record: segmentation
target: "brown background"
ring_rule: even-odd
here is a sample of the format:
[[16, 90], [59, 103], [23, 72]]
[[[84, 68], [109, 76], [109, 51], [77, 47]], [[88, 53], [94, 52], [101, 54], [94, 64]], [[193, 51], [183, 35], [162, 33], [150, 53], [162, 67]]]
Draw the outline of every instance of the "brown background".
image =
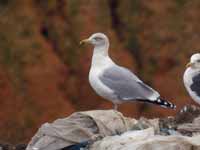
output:
[[[13, 143], [25, 142], [29, 141], [40, 125], [45, 122], [50, 122], [58, 118], [67, 116], [75, 111], [80, 111], [96, 109], [108, 109], [112, 107], [111, 103], [102, 99], [96, 95], [89, 85], [88, 80], [88, 73], [90, 65], [92, 50], [91, 46], [79, 47], [79, 41], [89, 36], [95, 32], [104, 32], [110, 39], [111, 45], [110, 50], [110, 54], [115, 61], [119, 64], [127, 67], [133, 71], [142, 79], [147, 83], [159, 91], [164, 98], [169, 100], [177, 105], [177, 111], [184, 105], [193, 103], [186, 92], [182, 82], [182, 78], [186, 63], [188, 62], [191, 55], [199, 50], [200, 44], [200, 0], [0, 0], [0, 140], [8, 141]], [[164, 109], [157, 106], [139, 103], [131, 103], [121, 105], [119, 110], [125, 115], [137, 118], [143, 116], [151, 118], [156, 117], [162, 117], [170, 115], [174, 115], [176, 111]]]

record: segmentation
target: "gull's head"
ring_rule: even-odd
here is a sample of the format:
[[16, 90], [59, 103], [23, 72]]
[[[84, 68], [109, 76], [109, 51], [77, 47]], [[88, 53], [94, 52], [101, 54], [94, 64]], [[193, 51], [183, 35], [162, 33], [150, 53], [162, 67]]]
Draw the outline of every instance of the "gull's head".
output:
[[96, 47], [99, 46], [108, 46], [109, 45], [109, 41], [106, 35], [102, 33], [95, 33], [93, 34], [88, 38], [81, 41], [80, 44], [84, 44], [87, 43], [91, 44]]
[[193, 54], [190, 59], [190, 61], [186, 66], [186, 67], [190, 67], [194, 69], [200, 69], [200, 53], [195, 53], [197, 54]]

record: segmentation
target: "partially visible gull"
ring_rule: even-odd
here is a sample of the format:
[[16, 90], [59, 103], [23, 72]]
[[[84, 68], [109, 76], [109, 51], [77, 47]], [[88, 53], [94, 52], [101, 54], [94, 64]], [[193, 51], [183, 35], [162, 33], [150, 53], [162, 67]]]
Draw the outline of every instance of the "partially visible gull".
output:
[[200, 104], [200, 53], [196, 53], [191, 56], [190, 61], [187, 65], [187, 69], [185, 70], [183, 78], [184, 84], [186, 88], [186, 89], [191, 97], [192, 97], [193, 100], [199, 104]]
[[173, 104], [160, 98], [160, 97], [159, 93], [141, 81], [137, 76], [127, 69], [123, 67], [119, 66], [112, 61], [108, 54], [109, 45], [109, 41], [107, 37], [107, 36], [102, 33], [96, 33], [92, 35], [87, 39], [81, 41], [80, 44], [87, 43], [91, 43], [94, 47], [91, 66], [89, 74], [89, 80], [90, 84], [97, 94], [106, 99], [110, 101], [114, 104], [114, 109], [116, 110], [118, 105], [124, 102], [128, 102], [137, 100], [142, 102], [146, 102], [156, 104], [161, 106], [164, 107], [175, 109], [176, 106]]

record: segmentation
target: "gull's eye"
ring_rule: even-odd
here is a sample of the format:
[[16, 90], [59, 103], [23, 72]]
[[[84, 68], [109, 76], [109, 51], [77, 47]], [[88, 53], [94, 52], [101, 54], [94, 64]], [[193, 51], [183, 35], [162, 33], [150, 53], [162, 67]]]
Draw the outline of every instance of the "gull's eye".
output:
[[98, 41], [102, 40], [102, 38], [98, 37], [94, 37], [95, 40]]

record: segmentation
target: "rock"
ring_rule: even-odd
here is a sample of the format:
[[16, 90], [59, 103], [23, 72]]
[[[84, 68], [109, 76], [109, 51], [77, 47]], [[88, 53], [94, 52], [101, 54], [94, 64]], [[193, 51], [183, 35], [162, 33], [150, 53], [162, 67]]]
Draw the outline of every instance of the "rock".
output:
[[170, 117], [158, 119], [147, 119], [143, 117], [138, 120], [130, 118], [125, 117], [119, 112], [112, 110], [98, 110], [82, 112], [77, 112], [66, 118], [58, 119], [52, 123], [44, 123], [29, 143], [26, 150], [56, 150], [60, 149], [65, 150], [78, 150], [82, 149], [95, 150], [131, 150], [178, 150], [187, 150], [200, 149], [200, 125], [200, 112], [198, 107], [194, 106], [186, 106], [174, 117]]
[[199, 139], [200, 141], [200, 135], [192, 137], [180, 136], [179, 135], [175, 136], [166, 136], [156, 135], [153, 128], [148, 128], [148, 129], [137, 131], [129, 131], [125, 133], [120, 136], [110, 136], [105, 138], [100, 141], [95, 142], [90, 148], [89, 150], [117, 150], [167, 150], [178, 150], [176, 149], [183, 150], [192, 150], [196, 148], [200, 149], [200, 144]]
[[13, 145], [5, 143], [0, 143], [0, 150], [25, 150], [27, 145], [25, 144], [21, 144]]
[[52, 123], [44, 123], [29, 143], [26, 150], [54, 150], [59, 149], [73, 145], [79, 144], [85, 142], [91, 143], [102, 138], [107, 136], [118, 135], [123, 133], [134, 128], [134, 125], [138, 122], [134, 119], [125, 117], [120, 113], [116, 111], [112, 110], [94, 110], [96, 111], [77, 112], [66, 118], [58, 119]]

